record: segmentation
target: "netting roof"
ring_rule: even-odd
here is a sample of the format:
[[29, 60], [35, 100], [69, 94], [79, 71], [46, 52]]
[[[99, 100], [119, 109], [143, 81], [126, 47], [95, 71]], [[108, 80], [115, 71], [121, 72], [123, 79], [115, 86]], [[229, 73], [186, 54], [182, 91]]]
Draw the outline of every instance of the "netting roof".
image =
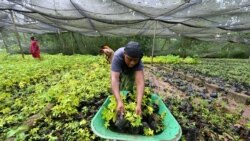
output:
[[14, 30], [13, 22], [10, 13], [13, 13], [17, 28], [19, 32], [28, 32], [41, 34], [51, 32], [60, 32], [69, 31], [78, 32], [90, 36], [127, 36], [140, 35], [165, 37], [184, 36], [210, 41], [225, 41], [249, 43], [249, 39], [242, 35], [248, 34], [250, 30], [250, 8], [249, 10], [250, 0], [80, 0], [0, 0], [0, 29], [5, 29]]

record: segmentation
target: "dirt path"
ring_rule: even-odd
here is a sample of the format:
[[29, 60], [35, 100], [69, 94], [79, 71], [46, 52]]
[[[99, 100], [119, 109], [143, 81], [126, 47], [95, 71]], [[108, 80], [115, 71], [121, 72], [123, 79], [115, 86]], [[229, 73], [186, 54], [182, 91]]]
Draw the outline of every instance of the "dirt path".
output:
[[175, 95], [182, 97], [186, 95], [181, 91], [179, 90], [175, 87], [166, 82], [165, 82], [159, 77], [155, 76], [152, 72], [157, 71], [155, 68], [151, 68], [147, 66], [146, 68], [145, 66], [144, 76], [145, 74], [145, 80], [149, 80], [149, 81], [151, 84], [153, 88], [154, 92], [155, 93], [156, 93], [162, 96], [163, 98], [166, 97], [170, 96]]

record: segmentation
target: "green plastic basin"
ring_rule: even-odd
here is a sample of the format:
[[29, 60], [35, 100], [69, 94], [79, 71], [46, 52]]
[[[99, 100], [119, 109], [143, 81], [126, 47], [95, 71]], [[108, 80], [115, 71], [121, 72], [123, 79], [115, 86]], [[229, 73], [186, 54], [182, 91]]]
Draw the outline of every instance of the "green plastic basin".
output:
[[[153, 93], [151, 98], [153, 102], [157, 102], [159, 105], [159, 113], [166, 112], [166, 115], [164, 121], [165, 128], [163, 132], [159, 134], [152, 136], [134, 135], [116, 132], [113, 131], [104, 127], [104, 121], [102, 118], [102, 114], [103, 108], [107, 106], [108, 105], [110, 101], [110, 97], [107, 98], [102, 106], [93, 118], [91, 122], [91, 127], [93, 132], [98, 136], [105, 139], [116, 140], [122, 140], [141, 141], [167, 141], [176, 141], [180, 139], [182, 134], [182, 132], [181, 128], [179, 124], [165, 105], [159, 96]], [[128, 91], [122, 91], [122, 94], [126, 95]]]

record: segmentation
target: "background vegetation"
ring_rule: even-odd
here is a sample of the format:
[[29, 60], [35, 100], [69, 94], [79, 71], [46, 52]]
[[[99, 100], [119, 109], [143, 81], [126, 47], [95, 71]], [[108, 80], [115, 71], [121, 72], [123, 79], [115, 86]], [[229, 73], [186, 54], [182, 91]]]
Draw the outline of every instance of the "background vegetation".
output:
[[[152, 37], [139, 36], [125, 37], [103, 37], [105, 36], [97, 37], [90, 37], [82, 35], [78, 33], [68, 32], [57, 34], [50, 34], [34, 35], [38, 39], [40, 43], [41, 51], [46, 53], [53, 54], [62, 53], [66, 55], [77, 54], [88, 54], [97, 55], [99, 52], [99, 46], [106, 44], [115, 50], [120, 47], [124, 46], [128, 41], [132, 40], [140, 42], [144, 50], [144, 54], [148, 56], [152, 54], [153, 41]], [[250, 47], [246, 44], [227, 42], [210, 42], [197, 40], [192, 38], [182, 37], [178, 37], [176, 38], [156, 38], [155, 42], [154, 55], [158, 56], [161, 55], [167, 55], [171, 54], [178, 55], [181, 57], [185, 57], [190, 56], [194, 57], [217, 58], [248, 58], [250, 55]], [[21, 52], [17, 43], [17, 40], [13, 33], [2, 32], [2, 36], [0, 39], [0, 47], [2, 51], [5, 50], [9, 53], [13, 54]], [[29, 39], [32, 35], [33, 34], [27, 34], [19, 33], [21, 39], [21, 43], [25, 54], [29, 54]]]

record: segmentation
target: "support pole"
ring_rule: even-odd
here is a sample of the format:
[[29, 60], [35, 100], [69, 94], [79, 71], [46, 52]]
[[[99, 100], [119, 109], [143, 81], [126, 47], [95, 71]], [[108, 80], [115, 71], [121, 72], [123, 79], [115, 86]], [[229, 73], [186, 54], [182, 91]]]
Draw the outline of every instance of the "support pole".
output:
[[58, 34], [60, 45], [62, 45], [62, 51], [61, 49], [62, 53], [63, 55], [64, 53], [65, 48], [64, 50], [65, 47], [64, 40], [62, 39], [60, 31], [58, 29]]
[[71, 32], [71, 37], [72, 41], [71, 39], [72, 43], [72, 50], [74, 56], [75, 53], [74, 40], [73, 32]]
[[154, 29], [154, 33], [153, 44], [151, 58], [151, 65], [153, 65], [153, 59], [154, 53], [155, 43], [155, 39], [156, 29], [158, 21], [156, 21], [155, 24]]
[[5, 41], [5, 39], [2, 32], [0, 32], [0, 33], [2, 37], [3, 43], [5, 47], [7, 53], [8, 53], [8, 49], [7, 44]]
[[24, 54], [23, 51], [20, 40], [20, 37], [17, 30], [15, 20], [13, 15], [13, 11], [10, 10], [11, 15], [13, 24], [14, 26], [16, 38], [17, 38], [19, 47], [22, 55], [22, 58], [24, 58]]
[[[76, 51], [80, 52], [78, 51], [80, 51], [81, 43], [79, 43], [79, 40], [77, 40], [76, 36], [73, 31], [73, 35], [72, 33], [73, 37], [74, 40], [76, 45], [75, 50]], [[80, 39], [82, 39], [81, 37]], [[78, 33], [78, 35], [79, 35], [79, 34]], [[81, 34], [81, 36], [82, 36], [82, 35]]]
[[25, 32], [24, 34], [23, 32], [23, 36], [26, 41], [26, 39]]

